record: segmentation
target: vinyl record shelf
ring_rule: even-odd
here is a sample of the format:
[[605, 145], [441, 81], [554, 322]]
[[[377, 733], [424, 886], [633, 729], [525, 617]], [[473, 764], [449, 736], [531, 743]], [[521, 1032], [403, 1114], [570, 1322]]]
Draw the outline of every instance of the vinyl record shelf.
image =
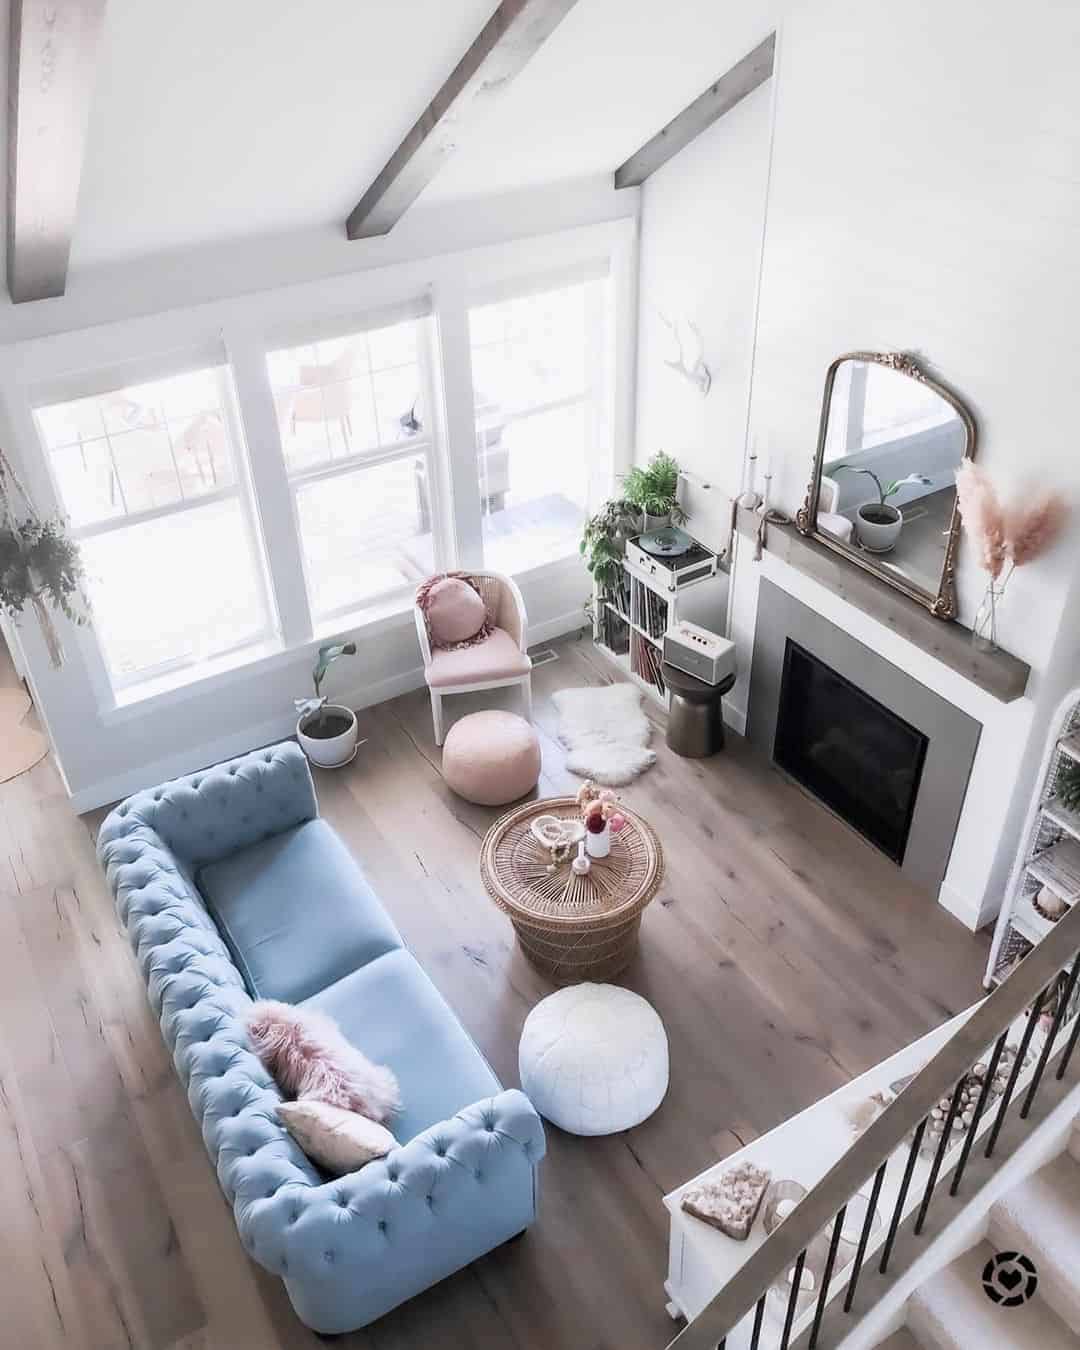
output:
[[1056, 898], [1070, 907], [1080, 900], [1080, 811], [1067, 808], [1057, 794], [1062, 771], [1080, 763], [1080, 688], [1073, 690], [1059, 706], [1050, 733], [1022, 837], [1022, 845], [1010, 877], [1004, 905], [998, 919], [986, 975], [987, 988], [1001, 982], [1014, 964], [1053, 929], [1055, 920], [1042, 913], [1037, 902], [1041, 894]]
[[679, 620], [692, 616], [681, 612], [683, 599], [696, 587], [705, 587], [717, 581], [716, 575], [688, 582], [671, 592], [649, 577], [639, 575], [625, 559], [620, 584], [614, 588], [593, 587], [593, 639], [601, 651], [664, 709], [670, 705], [670, 697], [662, 672], [664, 634]]

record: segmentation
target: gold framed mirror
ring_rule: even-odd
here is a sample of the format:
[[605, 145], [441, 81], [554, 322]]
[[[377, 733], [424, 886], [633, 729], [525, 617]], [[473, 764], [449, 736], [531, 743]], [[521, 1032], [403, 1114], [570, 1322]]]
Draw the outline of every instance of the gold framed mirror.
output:
[[929, 374], [908, 353], [853, 352], [837, 357], [827, 371], [813, 476], [795, 524], [803, 532], [927, 607], [937, 618], [955, 618], [955, 559], [960, 529], [954, 476], [963, 459], [975, 456], [976, 428], [972, 414], [955, 393]]

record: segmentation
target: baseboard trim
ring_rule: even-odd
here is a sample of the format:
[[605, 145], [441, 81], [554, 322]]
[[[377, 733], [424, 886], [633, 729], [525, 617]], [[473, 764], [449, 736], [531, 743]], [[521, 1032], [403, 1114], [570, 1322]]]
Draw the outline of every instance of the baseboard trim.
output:
[[[290, 710], [281, 715], [232, 734], [177, 753], [125, 773], [102, 780], [71, 793], [70, 798], [75, 812], [81, 814], [127, 797], [140, 790], [198, 770], [232, 757], [293, 736], [297, 714]], [[424, 667], [418, 665], [400, 673], [346, 692], [339, 700], [358, 711], [424, 687]], [[527, 628], [527, 639], [530, 646], [549, 641], [585, 628], [587, 621], [581, 609]]]

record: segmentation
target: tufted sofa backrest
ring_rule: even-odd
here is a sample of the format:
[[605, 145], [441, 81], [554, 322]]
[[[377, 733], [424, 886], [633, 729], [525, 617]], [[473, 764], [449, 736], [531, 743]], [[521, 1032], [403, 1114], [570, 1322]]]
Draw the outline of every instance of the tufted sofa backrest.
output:
[[218, 860], [252, 844], [317, 816], [317, 801], [307, 762], [297, 744], [286, 741], [136, 794], [116, 808], [103, 825], [98, 840], [130, 835], [140, 825], [152, 830], [166, 849], [192, 868]]

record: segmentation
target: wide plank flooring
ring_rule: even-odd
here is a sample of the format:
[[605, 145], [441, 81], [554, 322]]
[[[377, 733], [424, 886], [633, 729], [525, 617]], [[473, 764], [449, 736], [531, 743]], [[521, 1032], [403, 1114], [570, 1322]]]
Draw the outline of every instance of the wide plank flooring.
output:
[[[651, 1000], [668, 1027], [672, 1088], [657, 1115], [626, 1135], [585, 1141], [550, 1128], [539, 1221], [524, 1240], [491, 1255], [366, 1330], [337, 1342], [347, 1350], [399, 1350], [431, 1344], [449, 1350], [659, 1350], [676, 1330], [664, 1313], [667, 1229], [661, 1194], [978, 999], [986, 945], [908, 884], [888, 862], [732, 736], [727, 753], [707, 761], [680, 761], [657, 733], [659, 763], [623, 793], [663, 837], [667, 867], [663, 888], [643, 919], [641, 952], [622, 981]], [[281, 1284], [250, 1263], [239, 1243], [93, 855], [93, 833], [104, 813], [75, 817], [50, 760], [0, 787], [0, 1205], [5, 1229], [0, 1343], [24, 1350], [180, 1350], [292, 1350], [321, 1343], [294, 1318]], [[316, 778], [323, 812], [355, 851], [415, 952], [506, 1083], [517, 1083], [516, 1047], [523, 1019], [551, 987], [518, 953], [508, 920], [487, 900], [478, 877], [478, 844], [497, 812], [461, 802], [442, 783], [425, 694], [415, 692], [360, 715], [365, 744], [352, 767]], [[535, 717], [543, 740], [543, 796], [574, 790], [579, 780], [566, 773], [550, 696], [557, 688], [610, 681], [613, 671], [585, 639], [568, 639], [534, 675]], [[0, 663], [0, 684], [14, 681], [10, 667]]]

